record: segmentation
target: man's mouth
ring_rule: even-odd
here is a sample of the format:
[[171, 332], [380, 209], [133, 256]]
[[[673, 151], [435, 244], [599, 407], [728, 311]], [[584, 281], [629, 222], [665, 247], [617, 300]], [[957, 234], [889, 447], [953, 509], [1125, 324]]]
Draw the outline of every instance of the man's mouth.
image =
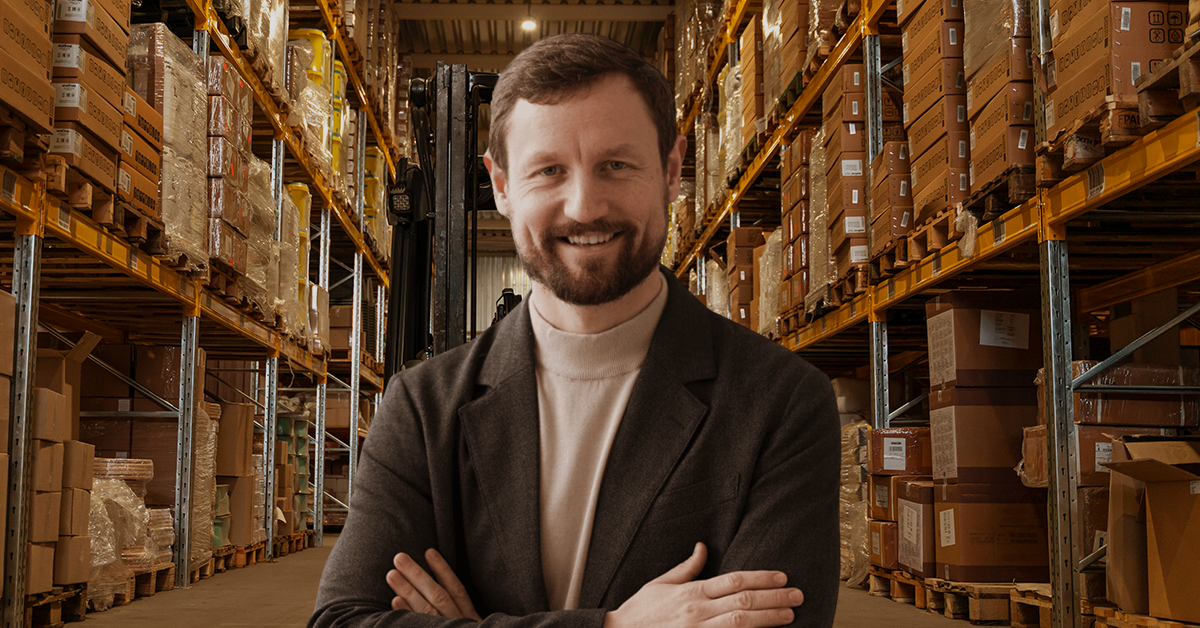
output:
[[559, 239], [573, 245], [595, 245], [607, 243], [615, 237], [618, 233], [595, 233], [576, 236], [570, 236]]

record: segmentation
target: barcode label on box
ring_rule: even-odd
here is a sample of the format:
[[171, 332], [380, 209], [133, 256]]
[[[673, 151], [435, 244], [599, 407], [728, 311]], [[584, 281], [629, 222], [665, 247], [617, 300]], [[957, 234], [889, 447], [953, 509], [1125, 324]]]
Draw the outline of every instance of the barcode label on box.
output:
[[851, 203], [855, 205], [860, 204], [859, 195], [859, 190], [853, 189], [851, 196]]
[[82, 158], [82, 138], [74, 129], [55, 129], [54, 135], [51, 141], [50, 150], [51, 153], [67, 154], [72, 154], [78, 157]]
[[859, 116], [859, 102], [854, 99], [851, 103], [851, 107], [852, 115]]
[[86, 53], [80, 45], [72, 44], [55, 44], [55, 54], [53, 64], [56, 67], [62, 67], [78, 69], [85, 67], [86, 63]]
[[1141, 70], [1141, 62], [1131, 62], [1130, 67], [1131, 79], [1131, 83], [1135, 83], [1142, 73]]
[[979, 344], [987, 346], [1021, 349], [1028, 349], [1029, 331], [1029, 315], [1023, 313], [980, 310], [980, 329]]
[[968, 156], [968, 145], [966, 140], [959, 140], [959, 159], [966, 159]]
[[908, 180], [901, 180], [899, 188], [899, 195], [902, 197], [907, 197], [909, 192], [908, 187]]
[[862, 160], [842, 160], [841, 162], [842, 176], [863, 176], [863, 164]]
[[1126, 31], [1130, 30], [1131, 26], [1131, 8], [1129, 7], [1122, 8], [1120, 31]]
[[881, 536], [879, 532], [872, 532], [872, 553], [876, 555], [881, 554], [881, 543], [880, 536]]
[[[977, 143], [977, 135], [976, 130], [973, 126], [970, 131], [970, 147], [973, 151], [976, 147]], [[973, 176], [972, 179], [973, 182]]]
[[1027, 101], [1024, 106], [1023, 113], [1023, 121], [1030, 121], [1032, 117], [1032, 113], [1033, 103]]
[[130, 247], [129, 252], [128, 265], [129, 269], [136, 271], [139, 270], [138, 249], [134, 247]]
[[966, 96], [966, 105], [968, 109], [973, 109], [973, 87], [968, 88]]
[[993, 245], [997, 246], [1003, 243], [1006, 238], [1006, 231], [1005, 222], [1002, 218], [998, 218], [993, 221]]
[[949, 29], [949, 43], [952, 47], [958, 45], [957, 29], [953, 27]]
[[55, 20], [77, 22], [86, 22], [89, 27], [94, 27], [94, 7], [89, 0], [58, 0], [55, 16]]
[[940, 251], [935, 251], [933, 256], [932, 265], [932, 275], [936, 277], [941, 274], [942, 268], [942, 262], [940, 254]]
[[902, 108], [903, 114], [903, 123], [908, 125], [909, 121], [909, 103], [904, 103]]
[[910, 211], [906, 211], [902, 214], [901, 223], [901, 227], [907, 227], [910, 221], [911, 213]]
[[1200, 495], [1200, 480], [1196, 481], [1192, 481], [1190, 484], [1190, 494], [1195, 495]]
[[957, 477], [957, 464], [956, 431], [954, 407], [951, 406], [930, 411], [930, 428], [931, 444], [933, 452], [933, 478], [938, 479], [952, 479]]
[[55, 107], [87, 109], [87, 90], [80, 84], [69, 84], [55, 83]]
[[137, 105], [137, 100], [135, 96], [127, 92], [124, 97], [124, 109], [127, 114], [132, 115], [136, 115]]
[[855, 71], [854, 73], [853, 71], [853, 85], [858, 86], [860, 85], [860, 72]]
[[975, 174], [974, 165], [973, 163], [969, 165], [968, 171], [970, 184], [974, 187], [975, 179]]
[[1095, 445], [1095, 472], [1099, 473], [1108, 472], [1108, 468], [1103, 466], [1104, 463], [1110, 463], [1112, 460], [1112, 442], [1097, 442]]
[[122, 168], [118, 170], [118, 186], [121, 191], [129, 195], [131, 188], [131, 175], [125, 170]]
[[123, 129], [122, 131], [121, 146], [122, 152], [127, 155], [132, 155], [133, 151], [133, 140], [129, 133]]
[[966, 107], [960, 104], [957, 108], [957, 114], [958, 122], [961, 123], [966, 122]]
[[1055, 109], [1053, 101], [1049, 101], [1044, 107], [1044, 112], [1047, 128], [1055, 126]]
[[941, 547], [948, 547], [956, 545], [954, 516], [952, 508], [939, 513], [939, 529], [940, 543]]
[[906, 467], [906, 441], [902, 438], [884, 438], [883, 449], [883, 466], [884, 470], [904, 470]]
[[857, 130], [856, 123], [852, 122], [848, 123], [847, 122], [849, 132], [852, 136], [857, 134]]
[[1105, 169], [1103, 163], [1099, 163], [1087, 170], [1088, 191], [1087, 196], [1089, 200], [1104, 193], [1105, 189]]
[[855, 246], [850, 247], [850, 260], [852, 264], [865, 263], [869, 260], [869, 247], [865, 245]]
[[847, 234], [851, 234], [866, 233], [866, 219], [863, 217], [845, 217], [845, 230]]
[[887, 509], [889, 500], [889, 489], [886, 484], [876, 485], [875, 496], [875, 507]]
[[1029, 131], [1026, 129], [1022, 129], [1020, 132], [1018, 146], [1019, 150], [1025, 150], [1028, 145]]

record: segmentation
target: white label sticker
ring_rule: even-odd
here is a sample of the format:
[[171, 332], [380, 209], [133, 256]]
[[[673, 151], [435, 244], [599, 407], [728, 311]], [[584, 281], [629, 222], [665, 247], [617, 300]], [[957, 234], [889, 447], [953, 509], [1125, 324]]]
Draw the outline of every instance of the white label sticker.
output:
[[954, 515], [953, 509], [948, 509], [939, 513], [939, 529], [940, 543], [941, 547], [948, 547], [956, 545]]
[[65, 108], [77, 108], [87, 110], [87, 100], [88, 96], [87, 91], [81, 84], [71, 84], [55, 83], [55, 106]]
[[966, 140], [959, 140], [959, 158], [963, 159], [967, 158], [968, 154], [968, 145]]
[[1022, 129], [1020, 132], [1018, 146], [1019, 150], [1025, 150], [1028, 145], [1029, 133], [1028, 129]]
[[881, 536], [879, 532], [872, 532], [872, 553], [876, 555], [881, 555]]
[[851, 109], [852, 115], [859, 116], [859, 102], [855, 100], [851, 100]]
[[1103, 466], [1104, 463], [1110, 463], [1112, 460], [1112, 442], [1097, 442], [1095, 445], [1095, 472], [1100, 473], [1105, 473], [1109, 471], [1108, 468]]
[[865, 217], [845, 217], [845, 230], [847, 234], [853, 234], [866, 233], [866, 221]]
[[950, 46], [956, 46], [958, 42], [957, 33], [957, 28], [949, 28], [949, 42]]
[[910, 81], [910, 67], [907, 63], [903, 66], [902, 77], [902, 85], [906, 87]]
[[976, 128], [972, 127], [970, 131], [970, 148], [975, 151], [977, 144], [977, 135]]
[[869, 247], [865, 245], [859, 246], [850, 246], [850, 262], [853, 264], [866, 263], [869, 259]]
[[896, 13], [899, 15], [903, 14], [903, 0], [896, 0], [895, 4], [896, 8]]
[[1190, 482], [1190, 494], [1195, 495], [1200, 495], [1200, 480]]
[[876, 507], [885, 509], [888, 508], [889, 502], [889, 489], [888, 484], [884, 483], [885, 484], [877, 484], [875, 492], [875, 500], [874, 504]]
[[905, 102], [902, 108], [903, 124], [909, 124], [909, 103]]
[[1105, 189], [1105, 168], [1103, 163], [1098, 163], [1087, 170], [1088, 188], [1087, 199], [1089, 200], [1104, 193]]
[[1044, 112], [1047, 128], [1055, 126], [1055, 109], [1053, 101], [1048, 101], [1044, 108]]
[[1130, 67], [1131, 77], [1131, 83], [1135, 83], [1142, 74], [1141, 69], [1141, 62], [1131, 62]]
[[950, 381], [956, 379], [956, 366], [953, 310], [948, 310], [927, 319], [927, 331], [929, 362], [930, 385], [938, 386]]
[[841, 163], [842, 176], [863, 176], [863, 164], [862, 160], [842, 160]]
[[127, 92], [124, 97], [124, 109], [127, 114], [132, 115], [136, 115], [137, 104], [137, 100], [135, 96]]
[[933, 257], [931, 264], [931, 268], [932, 276], [936, 277], [939, 276], [942, 270], [942, 262], [939, 250], [934, 252]]
[[973, 109], [973, 87], [968, 89], [966, 96], [966, 105], [968, 109]]
[[960, 174], [959, 187], [960, 191], [965, 191], [969, 190], [971, 185], [966, 174]]
[[50, 153], [72, 154], [78, 157], [82, 158], [82, 136], [77, 132], [71, 129], [55, 129], [54, 136], [51, 142]]
[[899, 187], [899, 197], [907, 197], [909, 192], [908, 187], [908, 181], [901, 179]]
[[1031, 120], [1032, 114], [1033, 102], [1027, 101], [1024, 106], [1022, 120], [1027, 121]]
[[1021, 313], [986, 310], [980, 310], [980, 332], [979, 341], [981, 345], [1020, 349], [1028, 349], [1029, 331], [1029, 315]]
[[931, 444], [933, 452], [933, 478], [938, 479], [952, 479], [957, 478], [957, 447], [955, 417], [954, 407], [951, 406], [930, 411], [930, 428]]
[[905, 470], [906, 466], [906, 442], [904, 438], [883, 438], [883, 470]]
[[975, 182], [975, 164], [971, 163], [968, 169], [970, 185], [974, 186]]
[[966, 107], [960, 104], [957, 108], [957, 120], [960, 124], [966, 122]]
[[127, 130], [122, 130], [121, 146], [122, 152], [127, 155], [132, 155], [133, 151], [133, 140]]
[[851, 204], [856, 205], [860, 203], [859, 196], [859, 190], [855, 189], [851, 191]]
[[908, 144], [902, 144], [899, 151], [899, 160], [907, 160], [908, 154]]
[[1002, 218], [998, 218], [993, 221], [993, 245], [995, 246], [1003, 243], [1006, 238], [1006, 231], [1005, 222]]
[[910, 221], [911, 212], [905, 211], [902, 216], [901, 221], [901, 227], [907, 227]]
[[958, 72], [956, 76], [956, 88], [960, 89], [964, 86], [965, 76], [964, 72]]
[[847, 122], [849, 132], [852, 136], [857, 134], [857, 130], [856, 123], [852, 122], [848, 123]]
[[139, 270], [138, 249], [135, 247], [131, 247], [129, 251], [128, 264], [129, 269], [135, 271]]
[[1052, 36], [1052, 39], [1057, 39], [1060, 31], [1059, 14], [1057, 10], [1051, 14], [1050, 19], [1050, 28]]
[[901, 498], [898, 502], [898, 526], [899, 530], [898, 557], [900, 564], [914, 570], [919, 570], [923, 568], [924, 544], [922, 509], [922, 505]]
[[860, 85], [860, 73], [856, 71], [854, 72], [853, 73], [853, 85], [858, 86]]
[[55, 20], [77, 22], [86, 22], [90, 28], [94, 26], [94, 8], [89, 0], [58, 0], [57, 9], [55, 16]]
[[80, 45], [72, 44], [55, 44], [55, 54], [53, 64], [56, 67], [62, 67], [78, 69], [85, 67], [86, 61], [86, 53]]
[[118, 170], [118, 185], [120, 190], [126, 194], [130, 194], [131, 184], [131, 176], [124, 168]]
[[1122, 9], [1120, 30], [1125, 31], [1130, 30], [1131, 26], [1131, 7], [1123, 7]]

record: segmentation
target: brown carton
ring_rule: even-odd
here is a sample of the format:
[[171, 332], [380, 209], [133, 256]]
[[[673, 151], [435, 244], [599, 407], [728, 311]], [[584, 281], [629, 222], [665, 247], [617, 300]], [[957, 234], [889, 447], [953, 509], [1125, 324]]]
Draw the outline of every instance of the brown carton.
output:
[[69, 435], [60, 440], [77, 439], [80, 403], [81, 377], [82, 364], [102, 338], [86, 331], [72, 349], [66, 352], [49, 349], [38, 349], [35, 386], [49, 389], [63, 395], [67, 401], [67, 428], [61, 433]]
[[[1072, 428], [1075, 432], [1075, 456], [1077, 485], [1081, 487], [1107, 487], [1110, 483], [1109, 469], [1103, 465], [1113, 460], [1113, 449], [1112, 438], [1117, 437], [1150, 435], [1164, 437], [1172, 437], [1178, 434], [1176, 428], [1126, 427], [1073, 424]], [[1042, 488], [1048, 487], [1047, 441], [1045, 424], [1024, 428], [1022, 472], [1022, 479], [1026, 486]]]
[[215, 473], [222, 476], [247, 477], [253, 475], [253, 467], [251, 462], [254, 422], [254, 405], [226, 403], [221, 405], [222, 411], [217, 440], [216, 469]]
[[123, 124], [123, 118], [117, 109], [95, 93], [87, 83], [93, 79], [86, 75], [83, 83], [73, 83], [68, 79], [56, 78], [54, 82], [55, 94], [55, 122], [74, 121], [80, 124], [102, 143], [103, 147], [115, 152], [120, 148], [120, 135]]
[[1010, 83], [1028, 83], [1033, 81], [1032, 64], [1032, 44], [1030, 38], [1017, 38], [1011, 40], [1010, 54], [997, 56], [988, 62], [983, 69], [968, 79], [966, 88], [968, 117], [973, 120], [981, 108], [987, 104]]
[[[840, 122], [835, 118], [831, 118], [825, 126], [826, 139], [827, 145], [826, 154], [830, 156], [837, 156], [845, 152], [851, 152], [858, 153], [866, 151], [866, 125], [861, 122]], [[832, 163], [827, 163], [827, 170], [832, 168], [836, 161], [831, 159]]]
[[42, 26], [29, 17], [24, 11], [7, 10], [0, 13], [0, 49], [12, 56], [26, 61], [27, 69], [43, 79], [49, 80], [53, 66], [52, 57], [52, 46]]
[[[965, 97], [960, 95], [953, 95], [944, 97], [934, 104], [909, 127], [908, 132], [911, 153], [916, 161], [942, 137], [947, 135], [955, 136], [969, 133], [969, 126], [966, 112]], [[968, 155], [959, 155], [960, 163], [951, 163], [952, 167], [966, 167]], [[951, 154], [951, 159], [955, 158], [955, 152]]]
[[835, 250], [834, 255], [835, 269], [839, 278], [848, 277], [852, 269], [864, 268], [869, 260], [869, 240], [865, 237], [846, 238]]
[[0, 0], [0, 11], [6, 14], [18, 14], [25, 20], [36, 26], [36, 32], [47, 38], [51, 36], [52, 12], [52, 3], [42, 0]]
[[53, 568], [53, 584], [58, 585], [64, 585], [86, 583], [89, 578], [91, 566], [91, 540], [89, 536], [60, 536], [54, 549]]
[[1024, 387], [1032, 383], [1042, 362], [1042, 341], [1040, 309], [1036, 295], [1016, 292], [949, 292], [931, 299], [926, 305], [930, 367], [930, 385], [933, 390], [954, 387]]
[[117, 152], [104, 145], [77, 123], [66, 121], [56, 121], [54, 132], [49, 152], [64, 158], [69, 166], [77, 168], [96, 184], [108, 192], [116, 192], [117, 162]]
[[930, 475], [932, 471], [932, 453], [929, 428], [884, 428], [869, 431], [868, 473], [875, 475]]
[[1020, 481], [1014, 469], [1022, 458], [1023, 428], [1035, 425], [1037, 412], [1036, 387], [1026, 386], [1017, 388], [990, 387], [970, 388], [948, 388], [935, 390], [930, 393], [930, 425], [933, 450], [933, 479], [938, 482], [981, 484], [1016, 484]]
[[31, 492], [29, 515], [29, 536], [28, 541], [32, 543], [52, 543], [57, 541], [60, 522], [61, 496], [60, 492]]
[[66, 440], [64, 444], [62, 482], [64, 489], [79, 489], [91, 491], [93, 483], [93, 465], [95, 454], [95, 449], [94, 445], [77, 440]]
[[935, 28], [915, 41], [909, 48], [902, 67], [902, 82], [905, 90], [936, 67], [942, 59], [962, 57], [962, 44], [963, 22], [946, 22], [937, 24]]
[[[925, 6], [925, 0], [897, 0], [896, 5], [897, 21], [904, 26]], [[964, 16], [961, 0], [938, 0], [941, 6], [938, 10], [942, 15], [944, 20], [963, 20]]]
[[969, 166], [969, 130], [933, 137], [927, 150], [923, 154], [909, 153], [914, 155], [911, 177], [915, 198], [932, 185], [939, 183], [949, 175], [962, 174], [961, 187], [965, 188], [962, 201], [969, 192], [969, 183], [966, 179]]
[[80, 536], [88, 534], [89, 527], [90, 507], [91, 495], [89, 491], [71, 488], [64, 488], [61, 494], [61, 500], [59, 524], [59, 536]]
[[34, 388], [31, 407], [33, 419], [33, 425], [32, 438], [44, 441], [60, 443], [71, 438], [71, 428], [70, 403], [66, 396], [45, 388]]
[[1072, 32], [1072, 24], [1083, 24], [1096, 15], [1105, 11], [1109, 7], [1109, 2], [1105, 0], [1052, 0], [1049, 4], [1050, 13], [1048, 23], [1053, 45], [1058, 45], [1061, 39]]
[[26, 594], [31, 595], [46, 592], [53, 589], [54, 557], [55, 545], [57, 541], [57, 536], [53, 541], [45, 542], [31, 542], [27, 547], [26, 588]]
[[867, 500], [870, 504], [869, 514], [871, 519], [885, 521], [897, 521], [897, 505], [898, 487], [901, 482], [910, 480], [927, 479], [919, 476], [884, 476], [870, 475], [868, 481], [868, 491]]
[[67, 34], [80, 34], [87, 40], [112, 64], [117, 67], [125, 67], [129, 40], [127, 30], [122, 27], [99, 2], [92, 0], [55, 0], [54, 31], [56, 35]]
[[936, 577], [961, 582], [1047, 582], [1049, 578], [1049, 557], [1045, 492], [1016, 485], [945, 484], [934, 487], [935, 505], [935, 520], [938, 527], [937, 570]]
[[895, 174], [910, 174], [910, 161], [907, 141], [884, 142], [882, 151], [872, 162], [872, 180], [877, 181], [888, 175]]
[[123, 107], [124, 121], [126, 125], [132, 128], [157, 150], [161, 152], [163, 136], [163, 115], [138, 95], [128, 86], [124, 94]]
[[123, 124], [120, 142], [119, 162], [132, 165], [145, 178], [155, 182], [156, 187], [160, 177], [162, 158], [161, 151], [156, 149], [143, 137], [127, 124]]
[[52, 132], [54, 117], [54, 89], [51, 83], [27, 64], [18, 62], [17, 58], [0, 48], [0, 101], [8, 108], [16, 112], [30, 124], [33, 131], [40, 134]]
[[247, 476], [235, 477], [220, 476], [217, 480], [229, 486], [229, 497], [230, 523], [229, 540], [232, 545], [243, 546], [252, 544], [254, 530], [255, 478]]
[[855, 93], [839, 95], [826, 91], [822, 98], [834, 101], [829, 107], [830, 113], [825, 117], [839, 116], [843, 122], [865, 122], [866, 110], [865, 93]]
[[119, 162], [117, 184], [119, 196], [122, 200], [132, 204], [142, 214], [153, 219], [158, 219], [161, 215], [161, 210], [159, 190], [157, 179], [152, 182], [133, 165], [125, 162]]
[[897, 553], [897, 526], [896, 522], [878, 521], [870, 521], [870, 536], [871, 540], [870, 563], [886, 569], [894, 570], [899, 568]]
[[73, 82], [84, 82], [89, 88], [118, 110], [122, 109], [125, 90], [125, 71], [123, 66], [115, 67], [107, 61], [81, 35], [72, 35], [56, 34], [53, 39], [53, 74], [55, 78], [69, 79]]
[[1030, 126], [996, 126], [990, 135], [985, 138], [979, 146], [972, 148], [969, 183], [972, 189], [982, 189], [1000, 178], [1011, 166], [1022, 165], [1032, 167], [1035, 163], [1034, 146], [1034, 128]]
[[[1108, 393], [1081, 391], [1074, 395], [1073, 419], [1076, 423], [1089, 424], [1171, 427], [1193, 427], [1200, 424], [1200, 407], [1194, 395], [1139, 395], [1123, 393]], [[1187, 367], [1126, 364], [1111, 367], [1087, 383], [1094, 385], [1144, 386], [1196, 386], [1200, 381], [1197, 371]], [[1077, 361], [1072, 363], [1073, 377], [1078, 377], [1097, 363], [1090, 361]], [[1039, 423], [1046, 423], [1044, 405], [1039, 408]], [[1037, 384], [1042, 387], [1042, 374], [1038, 373]], [[1044, 404], [1044, 396], [1039, 393], [1040, 404]]]
[[912, 229], [912, 207], [893, 207], [887, 212], [877, 217], [872, 220], [872, 238], [871, 253], [872, 257], [880, 254], [896, 241], [897, 237], [909, 234]]
[[33, 491], [48, 492], [60, 492], [62, 488], [63, 454], [63, 444], [59, 442], [51, 442], [40, 440], [34, 440], [31, 448], [32, 454], [32, 478], [31, 483]]
[[830, 222], [830, 238], [831, 246], [836, 252], [848, 239], [863, 240], [867, 238], [868, 221], [866, 207], [846, 207]]
[[[827, 192], [827, 210], [829, 215], [835, 218], [845, 212], [854, 211], [855, 215], [866, 216], [866, 178], [861, 176], [830, 177]], [[866, 234], [865, 220], [860, 232]], [[830, 229], [834, 221], [830, 220]], [[855, 234], [859, 231], [850, 231]]]
[[917, 79], [915, 83], [905, 94], [902, 115], [903, 122], [906, 127], [915, 121], [943, 97], [966, 94], [966, 83], [961, 59], [943, 59], [940, 64], [936, 65], [921, 77]]
[[937, 529], [934, 514], [934, 484], [927, 480], [905, 480], [898, 483], [895, 497], [898, 522], [897, 557], [900, 568], [908, 570], [916, 577], [934, 577], [936, 565]]
[[[894, 214], [893, 209], [903, 209], [911, 211], [913, 199], [913, 192], [911, 184], [911, 176], [906, 174], [890, 175], [877, 179], [878, 183], [872, 192], [870, 201], [871, 215], [872, 221], [886, 214]], [[907, 227], [911, 226], [911, 216], [909, 222], [900, 226]]]
[[810, 232], [809, 207], [809, 200], [802, 200], [795, 205], [789, 213], [791, 220], [792, 242], [795, 242], [799, 237]]

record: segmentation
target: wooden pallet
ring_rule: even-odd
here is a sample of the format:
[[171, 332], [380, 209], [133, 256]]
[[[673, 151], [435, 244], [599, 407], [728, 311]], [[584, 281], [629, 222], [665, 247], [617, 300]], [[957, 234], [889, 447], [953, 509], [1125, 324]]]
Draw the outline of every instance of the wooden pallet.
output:
[[937, 215], [929, 219], [921, 226], [914, 229], [907, 238], [908, 248], [908, 259], [915, 262], [934, 252], [938, 251], [961, 238], [963, 233], [957, 229], [956, 222], [958, 211], [957, 207], [952, 206], [944, 210]]
[[1015, 585], [1003, 583], [960, 583], [929, 577], [925, 582], [927, 589], [928, 603], [926, 611], [941, 614], [951, 619], [967, 620], [974, 625], [1008, 625], [1010, 621], [1009, 608], [1010, 603], [1009, 594]]
[[1139, 78], [1136, 84], [1138, 91], [1138, 110], [1142, 125], [1147, 130], [1156, 129], [1200, 105], [1200, 39], [1196, 39], [1198, 32], [1193, 32], [1192, 37], [1175, 51], [1173, 60], [1158, 67], [1152, 72]]
[[1125, 613], [1114, 608], [1097, 608], [1095, 621], [1093, 628], [1200, 628], [1200, 624], [1184, 622], [1135, 614]]
[[36, 628], [47, 627], [61, 627], [66, 623], [84, 621], [87, 603], [87, 584], [80, 584], [56, 586], [50, 591], [27, 596], [25, 607], [25, 625]]
[[1038, 147], [1037, 186], [1050, 187], [1062, 179], [1045, 178], [1058, 171], [1059, 176], [1066, 176], [1085, 169], [1103, 158], [1112, 151], [1127, 146], [1150, 130], [1142, 125], [1137, 103], [1118, 101], [1112, 96], [1108, 96], [1105, 102], [1078, 118], [1068, 127]]
[[284, 535], [276, 536], [274, 540], [275, 556], [280, 557], [307, 549], [309, 538], [305, 531], [299, 531]]
[[873, 257], [869, 264], [871, 282], [888, 277], [913, 264], [908, 255], [909, 249], [907, 240], [909, 236], [894, 236], [892, 242], [886, 244], [881, 252]]
[[77, 169], [69, 166], [64, 158], [56, 155], [48, 155], [45, 159], [44, 173], [48, 192], [63, 201], [72, 208], [91, 215], [98, 224], [115, 231], [120, 235], [124, 236], [124, 226], [123, 221], [113, 219], [114, 212], [113, 207], [115, 198], [111, 190], [95, 182]]
[[119, 590], [115, 594], [113, 606], [124, 606], [139, 598], [153, 596], [158, 592], [172, 590], [175, 586], [175, 563], [161, 563], [148, 570], [133, 573]]
[[889, 598], [897, 602], [914, 605], [917, 609], [924, 609], [927, 605], [926, 585], [923, 580], [915, 577], [906, 571], [885, 569], [872, 564], [869, 568], [869, 589], [870, 595]]
[[1020, 205], [1036, 195], [1037, 189], [1034, 165], [1011, 165], [998, 177], [992, 181], [972, 187], [972, 193], [963, 204], [963, 208], [981, 217], [980, 224], [989, 222], [1016, 206]]
[[213, 553], [210, 562], [213, 573], [223, 573], [231, 568], [233, 559], [234, 547], [231, 545], [224, 545], [224, 546], [213, 548]]
[[0, 162], [30, 179], [43, 180], [44, 159], [49, 149], [49, 143], [45, 136], [33, 132], [22, 117], [6, 107], [0, 105]]
[[863, 265], [862, 267], [852, 268], [847, 276], [834, 282], [832, 286], [832, 302], [836, 308], [864, 293], [869, 289], [869, 275], [867, 266]]
[[242, 568], [254, 565], [265, 560], [265, 542], [260, 542], [247, 546], [234, 546], [233, 548], [231, 568]]
[[[1053, 604], [1050, 584], [1017, 584], [1010, 593], [1010, 625], [1014, 628], [1052, 628], [1053, 624], [1052, 614]], [[1106, 602], [1093, 602], [1085, 599], [1080, 601], [1081, 619], [1081, 628], [1094, 628], [1098, 609], [1117, 610]]]

